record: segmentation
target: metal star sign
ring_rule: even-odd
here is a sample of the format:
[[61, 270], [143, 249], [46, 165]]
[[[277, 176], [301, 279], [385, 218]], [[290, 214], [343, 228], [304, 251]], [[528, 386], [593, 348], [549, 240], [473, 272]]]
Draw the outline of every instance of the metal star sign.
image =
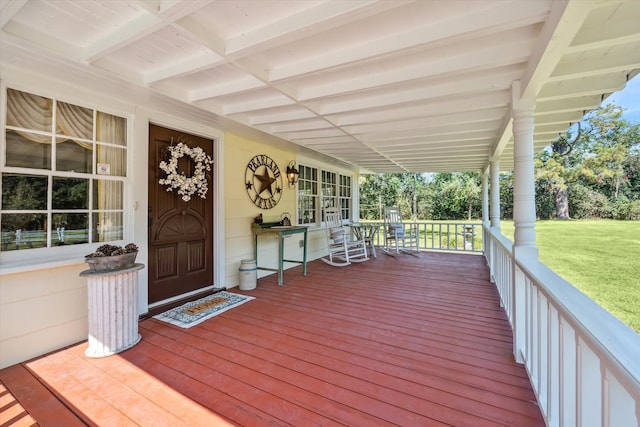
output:
[[254, 204], [262, 209], [270, 209], [276, 206], [281, 197], [282, 191], [282, 177], [279, 169], [276, 163], [269, 156], [263, 155], [257, 155], [251, 159], [247, 166], [245, 177], [245, 186], [248, 194], [251, 200]]
[[255, 173], [253, 177], [259, 179], [260, 185], [259, 189], [257, 192], [260, 196], [265, 191], [269, 192], [272, 197], [274, 193], [272, 188], [272, 184], [277, 180], [269, 174], [269, 170], [266, 165], [261, 168], [263, 169], [261, 174]]

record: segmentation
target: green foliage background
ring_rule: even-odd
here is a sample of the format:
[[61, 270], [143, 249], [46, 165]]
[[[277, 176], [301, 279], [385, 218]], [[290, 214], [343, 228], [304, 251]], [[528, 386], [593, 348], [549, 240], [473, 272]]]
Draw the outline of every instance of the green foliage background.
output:
[[[623, 108], [610, 104], [588, 114], [580, 127], [558, 137], [556, 141], [536, 156], [536, 213], [539, 220], [559, 217], [558, 195], [565, 191], [570, 218], [579, 219], [590, 218], [632, 220], [640, 220], [640, 124], [631, 124], [622, 118]], [[481, 218], [481, 177], [479, 172], [461, 172], [457, 173], [362, 175], [360, 179], [360, 203], [361, 219], [380, 220], [383, 206], [397, 205], [402, 209], [403, 217], [421, 220], [468, 220]], [[509, 172], [500, 175], [501, 218], [508, 219], [513, 218], [513, 174]]]

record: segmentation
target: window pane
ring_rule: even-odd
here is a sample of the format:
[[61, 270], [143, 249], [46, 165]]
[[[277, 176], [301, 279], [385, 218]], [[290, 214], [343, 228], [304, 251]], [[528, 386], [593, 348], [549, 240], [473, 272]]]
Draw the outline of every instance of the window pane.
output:
[[18, 132], [10, 130], [6, 130], [6, 165], [9, 166], [42, 169], [51, 169], [51, 137], [33, 134], [28, 132]]
[[108, 210], [115, 210], [123, 208], [123, 183], [119, 181], [95, 180], [93, 183], [93, 209]]
[[126, 119], [101, 112], [97, 112], [97, 141], [106, 142], [119, 145], [126, 146]]
[[123, 149], [115, 147], [111, 147], [98, 144], [97, 149], [97, 161], [100, 167], [105, 167], [109, 171], [107, 175], [116, 176], [126, 176], [126, 151]]
[[91, 140], [93, 139], [93, 110], [86, 108], [58, 101], [57, 106], [56, 123], [62, 134], [71, 137], [76, 137]]
[[52, 215], [52, 245], [55, 246], [88, 243], [88, 213], [58, 213]]
[[80, 143], [70, 139], [62, 142], [58, 142], [56, 146], [56, 170], [61, 171], [69, 171], [83, 173], [92, 173], [92, 160], [93, 144], [84, 142]]
[[45, 210], [47, 207], [47, 177], [16, 174], [2, 174], [2, 210]]
[[47, 243], [47, 235], [46, 230], [47, 214], [40, 214], [24, 213], [22, 214], [2, 214], [0, 218], [1, 224], [1, 245], [0, 249], [3, 251], [9, 251], [35, 248], [46, 247]]
[[[27, 173], [0, 173], [0, 209], [1, 251], [19, 250], [37, 247], [57, 246], [123, 239], [123, 202], [126, 172], [127, 119], [80, 106], [7, 88], [6, 94], [6, 116], [4, 132], [6, 144], [1, 145], [0, 158], [6, 159], [3, 166], [28, 169]], [[37, 170], [47, 170], [47, 176], [41, 176]]]
[[300, 224], [312, 224], [316, 222], [315, 213], [315, 197], [302, 196], [299, 200], [299, 209], [298, 216]]
[[52, 132], [52, 112], [51, 107], [52, 103], [51, 99], [42, 97], [12, 89], [7, 89], [7, 125], [21, 128], [48, 132]]
[[102, 213], [97, 213], [93, 214], [93, 242], [103, 242], [114, 241], [123, 239], [123, 216], [121, 212], [106, 212]]
[[53, 177], [52, 209], [88, 209], [89, 205], [88, 188], [89, 179]]

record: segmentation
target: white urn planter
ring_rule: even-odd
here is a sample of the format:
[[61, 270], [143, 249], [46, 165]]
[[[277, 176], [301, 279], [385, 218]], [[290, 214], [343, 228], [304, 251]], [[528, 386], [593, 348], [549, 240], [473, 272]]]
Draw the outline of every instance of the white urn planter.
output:
[[85, 352], [86, 356], [94, 358], [104, 357], [118, 353], [131, 348], [140, 341], [141, 336], [138, 332], [137, 292], [138, 282], [138, 271], [144, 268], [144, 264], [134, 263], [137, 252], [137, 246], [134, 251], [113, 256], [89, 256], [84, 259], [89, 265], [90, 269], [80, 273], [80, 277], [86, 277], [88, 282], [88, 347]]

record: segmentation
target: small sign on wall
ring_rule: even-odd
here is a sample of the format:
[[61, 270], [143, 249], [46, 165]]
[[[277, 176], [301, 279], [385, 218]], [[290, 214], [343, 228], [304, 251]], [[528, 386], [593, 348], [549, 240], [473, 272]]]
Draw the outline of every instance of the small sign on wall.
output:
[[98, 163], [97, 166], [97, 174], [102, 175], [110, 175], [110, 164], [104, 163]]

